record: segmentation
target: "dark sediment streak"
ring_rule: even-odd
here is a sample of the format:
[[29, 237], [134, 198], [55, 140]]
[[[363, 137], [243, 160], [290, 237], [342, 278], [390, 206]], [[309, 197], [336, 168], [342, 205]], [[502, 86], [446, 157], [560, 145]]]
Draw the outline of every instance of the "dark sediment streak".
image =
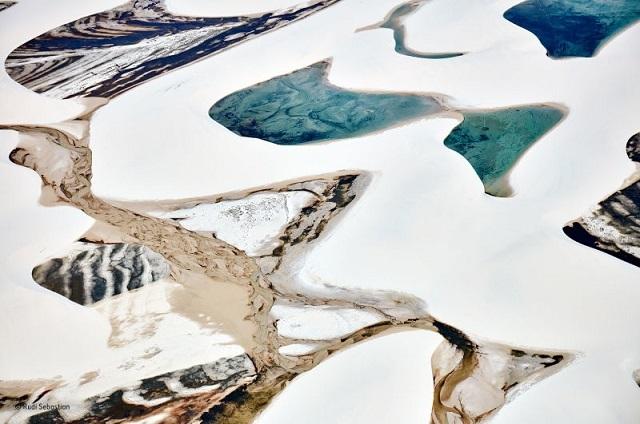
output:
[[15, 49], [8, 57], [5, 63], [6, 72], [17, 82], [36, 92], [59, 98], [68, 98], [77, 96], [114, 97], [154, 77], [224, 50], [260, 35], [295, 22], [342, 0], [319, 0], [286, 9], [253, 16], [200, 18], [173, 15], [166, 10], [163, 0], [134, 0], [116, 8], [80, 19], [47, 32]]
[[125, 291], [134, 290], [168, 276], [170, 271], [169, 265], [161, 255], [141, 245], [119, 243], [111, 244], [99, 244], [82, 242], [73, 247], [79, 250], [61, 258], [53, 258], [34, 268], [32, 274], [34, 280], [42, 286], [64, 296], [77, 303], [85, 305], [94, 303], [109, 297], [118, 295]]
[[[239, 373], [242, 379], [224, 390], [216, 389], [195, 395], [187, 389], [195, 387], [211, 387], [211, 372], [197, 366], [185, 373], [164, 374], [89, 399], [92, 408], [80, 422], [89, 423], [126, 421], [134, 417], [144, 417], [163, 412], [186, 422], [200, 417], [219, 424], [248, 423], [295, 377], [313, 368], [334, 353], [354, 344], [395, 329], [418, 329], [438, 332], [446, 339], [432, 358], [436, 383], [433, 413], [434, 423], [445, 424], [440, 418], [453, 412], [461, 421], [476, 422], [485, 415], [496, 412], [505, 402], [503, 395], [521, 384], [526, 386], [559, 370], [571, 360], [571, 354], [520, 349], [471, 339], [460, 330], [436, 320], [429, 314], [422, 300], [409, 295], [385, 291], [361, 290], [318, 285], [310, 290], [298, 281], [288, 268], [297, 256], [306, 254], [311, 246], [319, 241], [330, 224], [356, 197], [361, 189], [358, 172], [346, 172], [320, 180], [312, 178], [268, 189], [274, 192], [286, 187], [292, 190], [312, 190], [320, 201], [305, 210], [284, 229], [283, 245], [272, 253], [275, 261], [266, 258], [250, 259], [242, 251], [210, 236], [181, 229], [174, 221], [155, 218], [114, 205], [97, 198], [91, 192], [91, 154], [88, 136], [79, 138], [58, 129], [36, 126], [9, 127], [29, 135], [11, 155], [11, 161], [35, 170], [42, 178], [43, 184], [64, 203], [77, 207], [98, 220], [115, 227], [134, 241], [160, 253], [177, 271], [182, 269], [233, 283], [248, 290], [247, 318], [255, 323], [254, 347], [246, 352], [256, 374]], [[335, 339], [328, 339], [314, 352], [294, 357], [280, 354], [278, 349], [287, 343], [287, 338], [279, 334], [270, 312], [277, 300], [313, 306], [329, 305], [375, 312], [383, 321]], [[46, 161], [53, 153], [67, 157], [65, 169], [49, 169]], [[60, 411], [59, 416], [39, 417], [50, 422], [75, 422]], [[176, 378], [184, 389], [176, 393], [166, 382]], [[461, 393], [453, 399], [448, 394], [462, 383]], [[88, 127], [88, 121], [76, 121], [72, 124]], [[499, 370], [495, 374], [485, 375], [487, 369]], [[55, 388], [45, 395], [56, 397]], [[256, 262], [270, 260], [271, 266]], [[88, 253], [76, 263], [88, 260]], [[55, 260], [54, 272], [61, 263]], [[479, 398], [483, 406], [475, 406]], [[41, 396], [35, 391], [31, 398]], [[240, 389], [226, 401], [226, 397]]]
[[3, 1], [1, 2], [0, 3], [0, 11], [6, 10], [7, 9], [12, 6], [16, 4], [16, 2], [10, 1]]
[[[88, 412], [79, 419], [66, 420], [57, 410], [37, 414], [29, 417], [28, 424], [51, 423], [71, 423], [82, 424], [126, 422], [136, 419], [147, 418], [151, 415], [165, 413], [181, 422], [192, 422], [198, 418], [206, 408], [223, 400], [228, 394], [248, 384], [256, 378], [255, 369], [247, 354], [233, 357], [224, 358], [212, 363], [195, 366], [158, 375], [94, 397], [87, 400]], [[19, 402], [13, 407], [20, 407]]]
[[[640, 178], [636, 175], [631, 183], [627, 185], [596, 205], [593, 209], [578, 219], [567, 224], [563, 229], [564, 233], [575, 241], [603, 252], [636, 266], [640, 266]], [[640, 163], [640, 132], [630, 138], [627, 143], [626, 149], [628, 157], [636, 163]]]

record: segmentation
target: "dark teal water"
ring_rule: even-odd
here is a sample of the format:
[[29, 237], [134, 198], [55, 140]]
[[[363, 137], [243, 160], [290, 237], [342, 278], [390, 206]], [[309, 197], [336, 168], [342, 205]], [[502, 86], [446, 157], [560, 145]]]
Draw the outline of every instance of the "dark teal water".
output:
[[529, 0], [518, 4], [505, 12], [504, 17], [515, 24], [535, 34], [540, 41], [547, 50], [547, 55], [554, 58], [571, 57], [591, 57], [607, 39], [636, 22], [640, 19], [640, 0]]
[[526, 150], [560, 121], [565, 113], [560, 109], [544, 105], [524, 105], [516, 107], [489, 111], [463, 111], [464, 119], [449, 135], [444, 142], [447, 147], [459, 153], [467, 159], [482, 181], [486, 192], [491, 195], [503, 197], [511, 194], [505, 178], [510, 169]]
[[257, 138], [281, 145], [291, 145], [359, 136], [442, 111], [442, 107], [434, 97], [396, 93], [370, 93], [347, 90], [331, 85], [327, 80], [329, 62], [320, 62], [311, 66], [269, 80], [230, 94], [213, 105], [209, 111], [210, 117], [238, 135]]

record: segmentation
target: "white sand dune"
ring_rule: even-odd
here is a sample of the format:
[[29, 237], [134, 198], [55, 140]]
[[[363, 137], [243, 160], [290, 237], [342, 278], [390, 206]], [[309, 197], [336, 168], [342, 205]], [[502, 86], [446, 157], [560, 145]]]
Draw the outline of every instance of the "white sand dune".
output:
[[428, 377], [431, 371], [428, 359], [442, 339], [439, 335], [417, 331], [407, 333], [391, 334], [348, 349], [295, 380], [288, 389], [275, 399], [271, 406], [256, 420], [256, 424], [265, 424], [291, 422], [302, 422], [310, 424], [323, 424], [329, 422], [339, 424], [364, 423], [421, 423], [428, 422], [430, 406], [432, 401], [432, 383]]
[[166, 4], [170, 12], [185, 16], [212, 16], [216, 17], [229, 16], [241, 16], [262, 13], [293, 6], [297, 4], [304, 3], [304, 0], [246, 0], [240, 1], [218, 0], [211, 1], [207, 0], [166, 0]]
[[[580, 352], [581, 357], [562, 372], [534, 386], [494, 416], [492, 423], [637, 423], [640, 419], [640, 392], [631, 375], [640, 365], [640, 341], [638, 337], [640, 277], [638, 268], [572, 241], [562, 233], [562, 227], [620, 186], [635, 169], [625, 154], [625, 141], [640, 129], [639, 24], [616, 36], [595, 58], [552, 60], [534, 36], [500, 17], [515, 1], [433, 0], [406, 20], [408, 44], [417, 51], [466, 51], [465, 56], [444, 60], [427, 60], [395, 54], [391, 30], [354, 31], [378, 21], [401, 1], [346, 0], [317, 15], [136, 87], [101, 109], [92, 121], [93, 189], [98, 196], [122, 200], [151, 200], [203, 196], [344, 169], [364, 169], [375, 174], [363, 197], [346, 212], [333, 232], [308, 256], [300, 274], [306, 281], [372, 289], [391, 289], [420, 296], [436, 317], [469, 333], [504, 343]], [[331, 82], [337, 86], [362, 90], [441, 93], [451, 97], [451, 104], [484, 108], [553, 101], [569, 108], [568, 118], [525, 153], [510, 177], [516, 196], [506, 199], [488, 197], [469, 163], [441, 143], [458, 121], [449, 117], [428, 119], [360, 138], [311, 145], [285, 147], [237, 136], [207, 116], [210, 105], [236, 90], [303, 67], [332, 56]], [[94, 366], [96, 357], [108, 364], [113, 354], [105, 345], [109, 331], [107, 319], [94, 310], [86, 310], [41, 289], [29, 280], [32, 267], [81, 235], [92, 222], [75, 209], [38, 207], [39, 183], [33, 173], [2, 160], [3, 197], [12, 201], [2, 209], [4, 230], [0, 307], [5, 313], [0, 330], [5, 347], [0, 354], [0, 379], [49, 378]], [[260, 424], [291, 422], [381, 423], [418, 423], [427, 420], [432, 384], [427, 359], [440, 337], [415, 333], [385, 337], [347, 350], [292, 383], [258, 420]], [[119, 4], [114, 1], [83, 2], [68, 0], [53, 2], [23, 0], [0, 14], [0, 49], [3, 57], [19, 44], [59, 24]], [[0, 90], [7, 101], [0, 102], [0, 123], [61, 121], [82, 112], [79, 102], [52, 100], [25, 90], [1, 72]], [[294, 3], [290, 0], [167, 2], [172, 12], [208, 16], [258, 12]], [[0, 132], [3, 158], [17, 142], [12, 133]], [[40, 336], [24, 337], [40, 331], [43, 320], [57, 324]]]

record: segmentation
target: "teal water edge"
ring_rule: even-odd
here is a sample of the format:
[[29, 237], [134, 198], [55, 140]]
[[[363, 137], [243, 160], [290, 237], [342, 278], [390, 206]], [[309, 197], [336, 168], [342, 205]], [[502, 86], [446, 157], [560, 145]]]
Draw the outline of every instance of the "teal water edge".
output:
[[464, 156], [471, 165], [483, 183], [487, 194], [500, 197], [509, 197], [512, 193], [507, 181], [507, 174], [516, 162], [527, 149], [560, 121], [565, 115], [564, 111], [556, 107], [545, 105], [523, 105], [515, 107], [488, 111], [463, 111], [464, 120], [451, 132], [444, 142], [446, 146]]
[[404, 23], [405, 19], [410, 15], [414, 13], [425, 4], [429, 0], [411, 0], [398, 6], [392, 10], [382, 22], [362, 29], [363, 30], [369, 30], [383, 28], [392, 29], [395, 43], [395, 51], [400, 54], [413, 57], [427, 59], [443, 59], [456, 57], [464, 55], [466, 53], [456, 52], [430, 53], [417, 51], [411, 48], [406, 45], [406, 29]]
[[425, 95], [394, 93], [371, 93], [354, 91], [333, 86], [327, 80], [330, 63], [323, 61], [285, 75], [280, 76], [235, 92], [216, 102], [209, 110], [209, 117], [240, 136], [257, 138], [281, 145], [292, 145], [360, 136], [442, 111], [443, 107], [436, 98]]
[[592, 57], [606, 40], [627, 27], [640, 20], [640, 0], [528, 0], [516, 5], [505, 12], [504, 17], [515, 24], [533, 33], [540, 41], [547, 50], [547, 55], [554, 58], [573, 57]]

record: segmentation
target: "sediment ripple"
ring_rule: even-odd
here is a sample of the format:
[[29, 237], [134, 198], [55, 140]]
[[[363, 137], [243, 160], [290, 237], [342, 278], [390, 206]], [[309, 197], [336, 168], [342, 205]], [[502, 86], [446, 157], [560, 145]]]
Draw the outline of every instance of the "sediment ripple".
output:
[[69, 98], [77, 96], [114, 97], [154, 77], [183, 66], [309, 16], [342, 0], [319, 0], [301, 4], [290, 8], [253, 16], [200, 18], [174, 15], [167, 11], [163, 0], [133, 0], [116, 8], [80, 19], [49, 31], [15, 49], [6, 59], [5, 68], [11, 78], [33, 91], [57, 98]]

